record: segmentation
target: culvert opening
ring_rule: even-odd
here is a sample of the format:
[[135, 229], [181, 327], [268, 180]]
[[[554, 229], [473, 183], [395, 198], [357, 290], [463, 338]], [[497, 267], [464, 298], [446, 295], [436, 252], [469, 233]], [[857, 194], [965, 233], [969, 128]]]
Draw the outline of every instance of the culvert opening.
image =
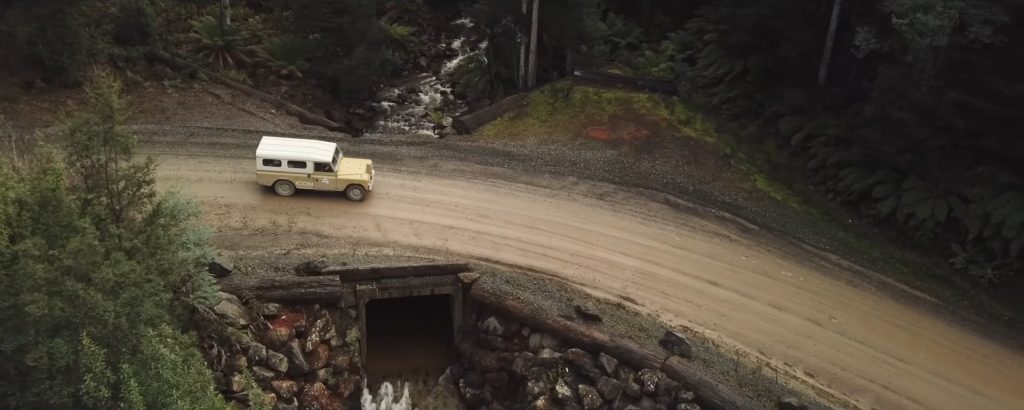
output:
[[412, 375], [441, 374], [457, 357], [454, 340], [453, 299], [450, 295], [432, 295], [370, 300], [366, 306], [366, 356], [365, 365], [369, 376], [376, 380], [408, 377]]

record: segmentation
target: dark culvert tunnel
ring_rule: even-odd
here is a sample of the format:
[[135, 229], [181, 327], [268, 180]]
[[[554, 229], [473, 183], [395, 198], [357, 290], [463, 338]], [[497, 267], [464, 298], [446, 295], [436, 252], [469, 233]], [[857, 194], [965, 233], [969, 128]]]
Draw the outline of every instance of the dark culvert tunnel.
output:
[[370, 300], [365, 307], [366, 319], [366, 354], [365, 363], [368, 374], [373, 380], [389, 379], [417, 374], [441, 374], [457, 357], [454, 340], [453, 301], [451, 295], [432, 295]]

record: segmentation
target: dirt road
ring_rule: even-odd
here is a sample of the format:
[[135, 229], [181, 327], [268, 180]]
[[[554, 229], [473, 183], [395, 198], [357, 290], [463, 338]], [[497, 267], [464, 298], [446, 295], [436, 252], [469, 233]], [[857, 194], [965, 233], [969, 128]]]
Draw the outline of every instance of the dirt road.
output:
[[473, 258], [523, 267], [563, 278], [605, 297], [634, 299], [646, 310], [658, 313], [666, 321], [689, 326], [793, 367], [799, 375], [866, 408], [979, 409], [1024, 409], [1024, 354], [977, 336], [911, 306], [886, 298], [847, 279], [853, 274], [759, 232], [696, 213], [683, 212], [626, 189], [571, 179], [543, 178], [469, 165], [392, 166], [378, 164], [377, 186], [365, 203], [352, 203], [337, 195], [301, 193], [293, 198], [279, 198], [253, 183], [252, 158], [161, 154], [158, 183], [162, 189], [176, 188], [203, 201], [209, 223], [222, 228], [267, 232], [281, 229], [318, 233], [340, 245], [360, 241], [432, 249], [441, 254]]

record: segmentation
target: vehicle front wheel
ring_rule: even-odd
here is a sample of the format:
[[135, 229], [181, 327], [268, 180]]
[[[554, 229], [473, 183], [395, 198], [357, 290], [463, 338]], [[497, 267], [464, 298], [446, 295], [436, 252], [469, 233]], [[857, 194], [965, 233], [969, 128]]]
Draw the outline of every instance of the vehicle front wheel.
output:
[[280, 180], [273, 183], [273, 188], [276, 194], [280, 196], [288, 197], [294, 195], [296, 190], [295, 186], [292, 182], [285, 180]]
[[362, 186], [358, 185], [351, 185], [346, 188], [345, 193], [348, 199], [357, 202], [362, 202], [365, 198], [365, 190]]

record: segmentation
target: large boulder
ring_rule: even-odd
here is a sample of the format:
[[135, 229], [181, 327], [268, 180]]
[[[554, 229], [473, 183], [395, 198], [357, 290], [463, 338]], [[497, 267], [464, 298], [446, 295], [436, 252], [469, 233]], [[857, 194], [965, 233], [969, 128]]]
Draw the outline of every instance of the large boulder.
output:
[[275, 371], [279, 372], [284, 373], [288, 371], [288, 359], [283, 355], [277, 352], [273, 351], [267, 351], [267, 356], [266, 361], [267, 367]]
[[313, 369], [311, 367], [307, 362], [304, 354], [300, 346], [300, 341], [293, 339], [287, 343], [281, 352], [288, 360], [287, 374], [292, 375], [300, 375], [308, 373]]
[[598, 362], [600, 363], [601, 367], [605, 371], [607, 375], [612, 376], [616, 374], [615, 372], [618, 365], [618, 360], [602, 352], [598, 356]]
[[276, 378], [278, 374], [272, 370], [268, 368], [261, 366], [253, 366], [251, 369], [254, 379], [258, 382], [267, 382], [272, 380]]
[[531, 403], [527, 410], [552, 410], [558, 407], [553, 403], [549, 397], [545, 396], [541, 396]]
[[603, 401], [600, 396], [597, 390], [592, 386], [584, 384], [578, 385], [578, 392], [582, 406], [586, 410], [595, 410], [599, 408], [603, 405]]
[[333, 326], [332, 322], [325, 310], [321, 310], [317, 318], [310, 327], [303, 342], [303, 350], [308, 353], [315, 349], [322, 342], [326, 340], [328, 333], [332, 330]]
[[299, 390], [299, 386], [297, 382], [290, 380], [277, 380], [270, 382], [271, 389], [282, 399], [289, 399], [295, 396]]
[[558, 379], [555, 385], [554, 391], [555, 395], [555, 399], [563, 404], [576, 403], [576, 397], [575, 393], [563, 379]]
[[227, 257], [218, 255], [208, 262], [208, 271], [214, 276], [218, 278], [222, 278], [230, 275], [234, 269], [233, 261]]
[[623, 383], [611, 377], [604, 376], [599, 379], [596, 387], [598, 391], [604, 399], [611, 401], [617, 399], [622, 394], [624, 387]]
[[334, 395], [321, 383], [317, 382], [310, 385], [304, 390], [299, 399], [300, 410], [344, 410], [343, 403]]
[[589, 353], [580, 349], [574, 348], [570, 348], [563, 354], [563, 358], [569, 362], [577, 366], [582, 373], [595, 381], [600, 378], [603, 374], [598, 368], [594, 357]]
[[305, 354], [304, 357], [306, 363], [311, 371], [320, 370], [328, 365], [330, 354], [330, 348], [325, 344], [320, 344], [310, 352]]
[[545, 396], [548, 392], [548, 387], [546, 383], [542, 380], [531, 380], [527, 382], [526, 390], [527, 396], [531, 399], [533, 399], [541, 396]]
[[659, 341], [660, 345], [674, 355], [686, 358], [692, 358], [692, 347], [688, 340], [680, 333], [669, 330], [667, 330]]
[[663, 375], [661, 372], [650, 369], [642, 369], [638, 374], [638, 378], [640, 382], [641, 391], [645, 394], [655, 394], [657, 390], [657, 386]]
[[214, 306], [213, 310], [231, 326], [240, 327], [248, 326], [253, 320], [249, 311], [239, 298], [233, 295], [223, 292], [218, 292], [219, 302]]
[[291, 327], [272, 327], [263, 331], [260, 339], [263, 344], [272, 349], [280, 349], [291, 340], [295, 337], [295, 330]]

